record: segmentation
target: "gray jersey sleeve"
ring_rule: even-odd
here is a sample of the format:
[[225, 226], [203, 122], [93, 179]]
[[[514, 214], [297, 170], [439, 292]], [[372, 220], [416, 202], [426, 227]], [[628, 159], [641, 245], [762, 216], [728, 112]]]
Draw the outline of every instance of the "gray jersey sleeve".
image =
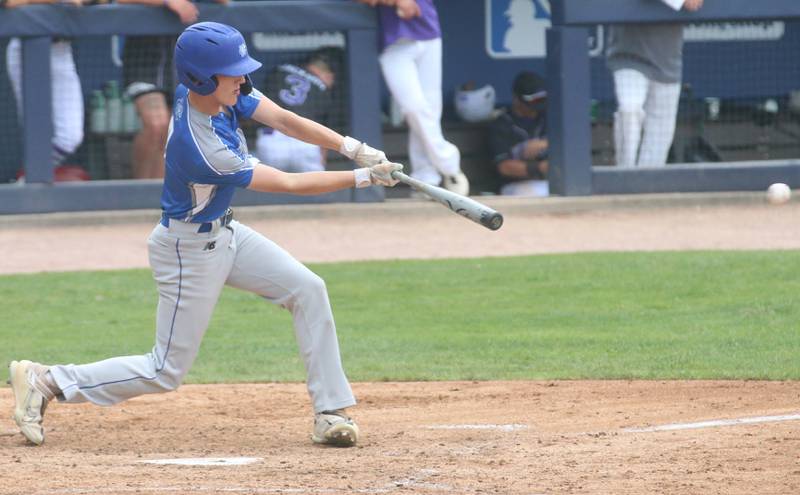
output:
[[234, 129], [192, 108], [189, 117], [192, 136], [199, 151], [208, 166], [218, 175], [225, 175], [236, 174], [244, 170], [248, 170], [252, 168], [245, 137], [240, 129]]

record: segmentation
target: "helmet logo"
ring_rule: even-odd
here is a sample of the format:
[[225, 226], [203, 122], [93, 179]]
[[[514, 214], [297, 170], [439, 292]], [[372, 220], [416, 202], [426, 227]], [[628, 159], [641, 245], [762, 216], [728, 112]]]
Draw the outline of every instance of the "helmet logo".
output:
[[239, 53], [241, 57], [245, 57], [247, 54], [247, 48], [245, 43], [242, 43], [239, 47]]

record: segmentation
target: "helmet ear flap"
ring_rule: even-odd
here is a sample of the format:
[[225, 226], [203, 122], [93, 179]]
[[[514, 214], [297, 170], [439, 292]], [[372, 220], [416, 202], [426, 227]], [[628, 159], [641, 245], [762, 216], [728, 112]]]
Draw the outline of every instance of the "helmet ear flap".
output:
[[249, 74], [244, 76], [245, 78], [245, 82], [240, 85], [240, 91], [242, 95], [247, 95], [251, 93], [253, 89], [253, 83], [251, 78]]
[[191, 72], [187, 71], [188, 72], [185, 72], [186, 76], [192, 84], [196, 86], [201, 86], [202, 82], [196, 75]]
[[214, 92], [218, 85], [217, 77], [213, 75], [207, 78], [202, 75], [200, 70], [193, 65], [185, 63], [181, 60], [176, 60], [176, 66], [180, 80], [188, 88], [202, 95], [208, 95]]

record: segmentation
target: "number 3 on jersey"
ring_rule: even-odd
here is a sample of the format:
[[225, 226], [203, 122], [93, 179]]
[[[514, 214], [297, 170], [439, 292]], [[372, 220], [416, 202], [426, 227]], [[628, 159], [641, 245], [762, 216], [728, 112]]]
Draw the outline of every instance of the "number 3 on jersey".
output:
[[302, 105], [305, 101], [308, 95], [311, 85], [308, 80], [293, 74], [289, 74], [284, 80], [289, 87], [281, 90], [279, 94], [280, 99], [286, 104], [292, 106]]

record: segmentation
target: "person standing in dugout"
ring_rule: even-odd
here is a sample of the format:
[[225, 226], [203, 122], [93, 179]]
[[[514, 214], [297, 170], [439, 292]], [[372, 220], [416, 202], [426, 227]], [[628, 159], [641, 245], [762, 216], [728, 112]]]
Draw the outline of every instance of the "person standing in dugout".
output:
[[[14, 419], [27, 440], [37, 445], [44, 443], [43, 415], [48, 402], [56, 398], [61, 402], [111, 405], [142, 394], [175, 391], [193, 363], [224, 284], [253, 292], [292, 312], [296, 337], [307, 374], [307, 385], [315, 414], [312, 439], [316, 443], [350, 447], [358, 442], [359, 429], [344, 410], [356, 402], [341, 364], [335, 325], [324, 281], [272, 241], [233, 219], [229, 205], [237, 187], [272, 193], [318, 194], [352, 187], [395, 186], [391, 173], [402, 169], [402, 165], [388, 162], [381, 151], [279, 107], [253, 87], [249, 75], [262, 65], [250, 57], [243, 36], [235, 28], [215, 22], [200, 22], [185, 29], [176, 43], [175, 61], [180, 83], [176, 88], [166, 152], [166, 173], [161, 197], [162, 217], [148, 239], [149, 260], [159, 292], [155, 346], [148, 355], [117, 357], [90, 364], [47, 366], [26, 360], [10, 362], [9, 373], [15, 400]], [[250, 155], [238, 121], [248, 117], [293, 137], [342, 153], [361, 167], [351, 171], [286, 173], [259, 162]]]
[[377, 9], [380, 31], [381, 51], [379, 61], [385, 81], [392, 96], [397, 102], [402, 111], [409, 129], [408, 154], [412, 177], [431, 185], [443, 187], [460, 195], [468, 195], [470, 190], [468, 177], [461, 170], [461, 158], [459, 149], [445, 138], [441, 125], [442, 109], [442, 37], [438, 12], [433, 0], [356, 0]]
[[[616, 164], [620, 167], [663, 167], [667, 162], [675, 131], [681, 91], [684, 23], [663, 23], [659, 24], [628, 24], [611, 26], [606, 49], [607, 64], [613, 75], [617, 107], [614, 117], [614, 143]], [[675, 11], [683, 10], [694, 12], [702, 8], [703, 0], [660, 0]]]

